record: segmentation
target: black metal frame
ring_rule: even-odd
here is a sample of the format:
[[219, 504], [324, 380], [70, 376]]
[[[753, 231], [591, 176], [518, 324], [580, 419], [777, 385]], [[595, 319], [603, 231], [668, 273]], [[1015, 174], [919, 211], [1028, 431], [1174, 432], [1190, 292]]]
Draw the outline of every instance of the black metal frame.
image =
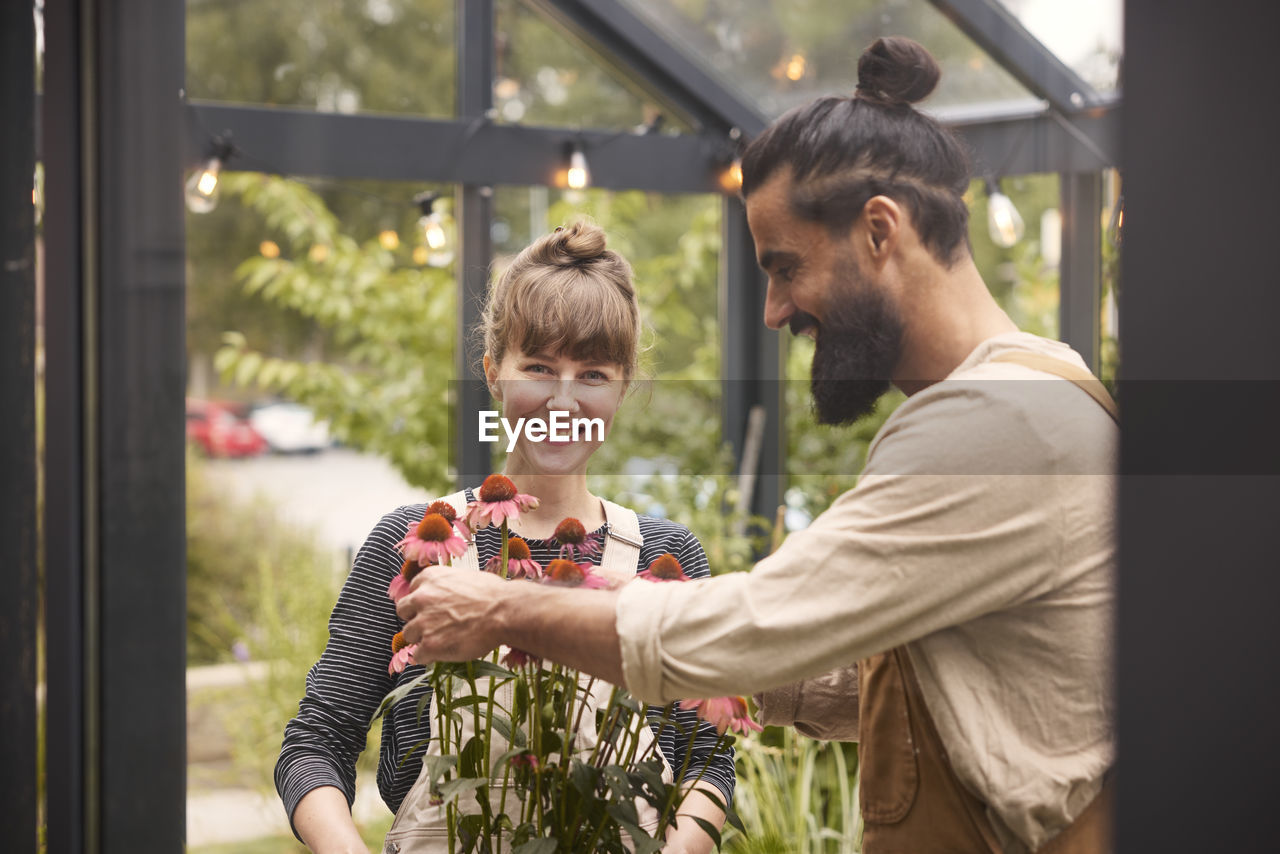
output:
[[[48, 317], [45, 448], [48, 659], [48, 754], [49, 852], [175, 850], [182, 844], [185, 787], [183, 698], [184, 520], [181, 408], [184, 383], [181, 168], [203, 152], [206, 131], [231, 130], [238, 145], [262, 159], [236, 165], [278, 173], [456, 183], [460, 228], [458, 378], [470, 376], [464, 334], [474, 324], [490, 258], [491, 186], [498, 184], [547, 184], [571, 138], [587, 148], [596, 187], [711, 193], [739, 138], [760, 132], [765, 119], [615, 0], [530, 0], [562, 28], [585, 39], [659, 101], [693, 121], [694, 134], [682, 136], [621, 134], [494, 124], [489, 118], [493, 65], [491, 0], [458, 0], [459, 118], [432, 120], [181, 103], [183, 7], [96, 0], [46, 0], [46, 68], [42, 140], [46, 173]], [[992, 0], [932, 0], [1047, 104], [1012, 115], [944, 116], [973, 149], [980, 163], [1005, 163], [1006, 172], [1060, 172], [1069, 209], [1064, 221], [1063, 329], [1080, 348], [1096, 338], [1096, 272], [1081, 234], [1100, 204], [1095, 173], [1117, 163], [1119, 107], [1086, 87]], [[725, 198], [720, 291], [724, 372], [723, 435], [741, 452], [752, 407], [764, 407], [766, 424], [752, 509], [769, 516], [781, 499], [783, 454], [781, 339], [759, 323], [765, 290], [740, 201]], [[466, 482], [488, 470], [488, 458], [458, 422], [455, 465]], [[488, 403], [483, 383], [459, 384], [461, 413]], [[20, 764], [5, 769], [21, 792], [32, 783]], [[5, 387], [5, 406], [26, 399]]]
[[7, 651], [0, 665], [0, 769], [29, 784], [5, 788], [5, 797], [0, 800], [0, 827], [5, 828], [6, 843], [22, 850], [33, 850], [37, 842], [38, 806], [34, 782], [37, 777], [37, 635], [40, 592], [37, 564], [36, 383], [36, 265], [34, 207], [29, 203], [36, 153], [34, 20], [29, 6], [10, 3], [0, 10], [0, 108], [9, 119], [6, 132], [14, 148], [0, 165], [0, 256], [6, 260], [0, 271], [0, 391], [5, 403], [5, 421], [0, 440], [0, 507], [0, 566], [4, 567], [5, 595], [0, 601], [0, 649]]

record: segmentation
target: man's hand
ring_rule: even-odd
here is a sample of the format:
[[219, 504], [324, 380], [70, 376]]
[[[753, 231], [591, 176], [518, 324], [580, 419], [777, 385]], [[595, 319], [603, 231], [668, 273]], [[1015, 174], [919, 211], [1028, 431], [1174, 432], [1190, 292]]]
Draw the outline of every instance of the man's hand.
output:
[[482, 657], [500, 643], [498, 618], [504, 593], [514, 590], [514, 585], [488, 573], [434, 565], [421, 570], [413, 579], [411, 592], [400, 599], [396, 606], [397, 614], [407, 622], [403, 630], [406, 641], [419, 644], [414, 661], [421, 664], [439, 661], [464, 661]]

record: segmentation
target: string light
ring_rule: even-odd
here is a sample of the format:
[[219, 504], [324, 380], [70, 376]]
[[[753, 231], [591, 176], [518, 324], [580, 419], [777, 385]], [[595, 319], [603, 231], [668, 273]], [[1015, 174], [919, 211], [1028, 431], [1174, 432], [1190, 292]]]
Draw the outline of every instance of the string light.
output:
[[1011, 248], [1023, 237], [1025, 227], [1022, 219], [1016, 207], [1008, 197], [1002, 193], [996, 180], [990, 178], [986, 180], [986, 190], [988, 197], [988, 226], [991, 239], [998, 247]]
[[201, 214], [210, 212], [217, 207], [221, 171], [226, 162], [235, 152], [229, 131], [212, 139], [209, 146], [209, 155], [199, 168], [192, 173], [185, 184], [185, 199], [187, 207], [192, 213]]
[[422, 243], [414, 248], [412, 255], [416, 264], [437, 267], [446, 267], [453, 259], [453, 253], [449, 246], [449, 240], [447, 228], [448, 221], [443, 211], [437, 208], [438, 201], [443, 205], [443, 201], [438, 193], [428, 191], [416, 195], [413, 200], [423, 214], [418, 221], [418, 227], [422, 237]]
[[259, 251], [262, 256], [269, 259], [274, 259], [279, 257], [281, 253], [279, 245], [271, 240], [263, 240], [259, 245]]
[[566, 184], [569, 189], [582, 190], [590, 185], [590, 172], [585, 155], [580, 144], [573, 142], [569, 150], [568, 165], [566, 176]]
[[1123, 239], [1124, 217], [1124, 194], [1120, 193], [1114, 206], [1107, 232], [1108, 238], [1113, 246], [1118, 247], [1122, 245]]
[[719, 182], [722, 188], [729, 193], [736, 193], [740, 191], [742, 187], [743, 181], [741, 158], [735, 157], [721, 172], [719, 178]]
[[378, 239], [381, 246], [385, 249], [389, 250], [394, 250], [399, 247], [400, 241], [398, 233], [395, 230], [387, 229], [380, 232]]
[[796, 82], [804, 77], [807, 69], [807, 62], [804, 55], [797, 53], [792, 56], [788, 61], [784, 72], [787, 79]]

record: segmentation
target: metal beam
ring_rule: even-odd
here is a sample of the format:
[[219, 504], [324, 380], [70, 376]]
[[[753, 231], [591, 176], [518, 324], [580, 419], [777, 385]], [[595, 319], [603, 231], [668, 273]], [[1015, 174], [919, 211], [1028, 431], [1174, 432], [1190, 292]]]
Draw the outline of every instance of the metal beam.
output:
[[[491, 228], [493, 203], [491, 186], [486, 182], [452, 178], [461, 183], [457, 191], [457, 226], [459, 238], [456, 274], [458, 284], [456, 314], [454, 442], [455, 463], [460, 489], [477, 484], [491, 471], [490, 445], [479, 442], [475, 413], [491, 405], [486, 383], [474, 373], [474, 363], [478, 358], [469, 345], [471, 332], [478, 325], [487, 288], [492, 252]], [[463, 119], [472, 123], [484, 120], [492, 105], [492, 87], [494, 60], [493, 0], [457, 0], [458, 110]]]
[[1113, 104], [1092, 110], [1088, 115], [1076, 115], [1069, 123], [1050, 110], [1040, 108], [983, 118], [952, 111], [940, 111], [934, 115], [954, 132], [971, 152], [976, 174], [991, 174], [998, 168], [1002, 175], [1041, 173], [1092, 173], [1119, 166], [1121, 111], [1119, 104]]
[[184, 74], [184, 6], [139, 0], [116, 0], [98, 5], [96, 84], [101, 131], [93, 150], [100, 170], [97, 209], [98, 326], [94, 333], [100, 395], [92, 402], [98, 413], [101, 579], [98, 646], [101, 672], [100, 767], [101, 850], [104, 854], [182, 850], [185, 832], [186, 739], [185, 694], [186, 535], [184, 409], [185, 384], [185, 267], [181, 91]]
[[750, 138], [756, 136], [769, 122], [754, 107], [726, 88], [668, 40], [656, 32], [619, 0], [529, 0], [532, 4], [564, 28], [595, 49], [603, 61], [619, 67], [642, 80], [655, 98], [666, 101], [709, 131], [723, 136], [735, 127]]
[[1103, 104], [1103, 97], [1025, 28], [1017, 18], [998, 0], [929, 0], [935, 7], [1024, 86], [1062, 113], [1070, 114]]
[[1062, 220], [1062, 258], [1060, 266], [1059, 323], [1059, 338], [1081, 354], [1092, 371], [1097, 371], [1099, 354], [1101, 295], [1102, 290], [1101, 255], [1102, 179], [1099, 173], [1063, 174], [1060, 179], [1060, 201]]
[[722, 203], [722, 249], [718, 289], [721, 338], [722, 438], [731, 444], [740, 467], [748, 447], [748, 426], [752, 409], [759, 406], [764, 412], [764, 429], [758, 445], [758, 459], [749, 461], [748, 468], [754, 468], [754, 487], [750, 505], [751, 512], [771, 521], [785, 489], [785, 460], [784, 389], [781, 372], [780, 334], [763, 326], [763, 312], [767, 282], [758, 264], [742, 200], [727, 196]]
[[0, 777], [5, 795], [0, 801], [0, 821], [10, 851], [36, 851], [38, 814], [37, 781], [37, 613], [40, 597], [37, 567], [36, 380], [36, 258], [34, 211], [31, 195], [36, 145], [35, 98], [35, 27], [30, 4], [9, 3], [0, 12], [0, 107], [7, 118], [6, 157], [0, 165], [0, 270], [0, 404], [5, 414], [0, 430], [0, 518], [0, 564], [3, 568], [5, 593], [0, 602], [0, 648], [6, 651], [0, 666]]
[[484, 116], [455, 120], [434, 120], [364, 115], [347, 115], [198, 103], [187, 106], [191, 136], [187, 148], [188, 163], [198, 160], [210, 134], [230, 130], [241, 155], [232, 159], [228, 168], [288, 174], [401, 181], [448, 182], [482, 185], [551, 185], [556, 170], [563, 167], [565, 144], [579, 140], [590, 163], [593, 186], [609, 189], [639, 189], [665, 193], [719, 191], [719, 141], [693, 136], [644, 135], [492, 124]]
[[95, 122], [94, 76], [93, 5], [75, 0], [46, 0], [44, 86], [41, 117], [45, 187], [45, 278], [45, 389], [43, 530], [57, 535], [45, 537], [45, 590], [46, 660], [57, 664], [47, 668], [46, 735], [46, 799], [49, 854], [96, 854], [99, 769], [89, 746], [96, 743], [97, 693], [93, 683], [96, 669], [88, 640], [95, 635], [98, 544], [92, 498], [96, 495], [91, 401], [93, 379], [84, 331], [96, 329], [91, 293], [93, 266], [85, 259], [93, 255], [91, 222], [97, 170], [89, 153]]

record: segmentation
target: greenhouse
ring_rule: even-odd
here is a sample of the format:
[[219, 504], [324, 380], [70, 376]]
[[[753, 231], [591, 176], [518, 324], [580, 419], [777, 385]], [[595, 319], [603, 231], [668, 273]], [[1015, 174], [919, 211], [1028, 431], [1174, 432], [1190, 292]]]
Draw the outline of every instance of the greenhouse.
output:
[[[14, 652], [3, 669], [6, 850], [42, 852], [575, 851], [861, 852], [977, 846], [945, 835], [955, 819], [993, 851], [1248, 850], [1278, 832], [1268, 804], [1280, 758], [1264, 701], [1280, 687], [1264, 656], [1278, 643], [1269, 526], [1278, 506], [1276, 268], [1269, 251], [1280, 172], [1267, 131], [1269, 8], [1136, 0], [348, 0], [302, 2], [38, 0], [5, 7], [4, 326], [4, 562], [13, 569], [0, 630]], [[1007, 424], [989, 378], [1026, 369], [1054, 374], [1025, 385], [1092, 396], [1036, 403], [1037, 454]], [[469, 619], [420, 562], [539, 580]], [[912, 790], [901, 813], [883, 808], [890, 726], [880, 700], [900, 678]], [[941, 390], [999, 334], [1068, 358], [1071, 371], [1016, 357], [949, 400]], [[824, 141], [846, 107], [898, 152], [849, 159]], [[879, 61], [927, 78], [921, 47], [941, 71], [917, 98], [866, 83]], [[853, 709], [853, 729], [803, 717], [801, 691], [830, 691], [829, 709]], [[480, 637], [492, 616], [491, 655], [457, 666], [439, 639]], [[846, 167], [871, 182], [849, 218], [827, 190]], [[991, 554], [1017, 569], [970, 588]], [[1090, 573], [1060, 585], [1033, 573], [1042, 565]], [[962, 182], [936, 177], [953, 149], [964, 159]], [[913, 154], [917, 117], [943, 141]], [[934, 517], [975, 526], [932, 541]], [[438, 813], [438, 849], [413, 835]], [[904, 510], [892, 488], [909, 481], [919, 503]], [[956, 232], [928, 216], [961, 206]], [[959, 406], [969, 429], [938, 430]], [[811, 265], [792, 282], [780, 258]], [[885, 562], [880, 576], [839, 566]], [[934, 561], [944, 574], [906, 585]]]

